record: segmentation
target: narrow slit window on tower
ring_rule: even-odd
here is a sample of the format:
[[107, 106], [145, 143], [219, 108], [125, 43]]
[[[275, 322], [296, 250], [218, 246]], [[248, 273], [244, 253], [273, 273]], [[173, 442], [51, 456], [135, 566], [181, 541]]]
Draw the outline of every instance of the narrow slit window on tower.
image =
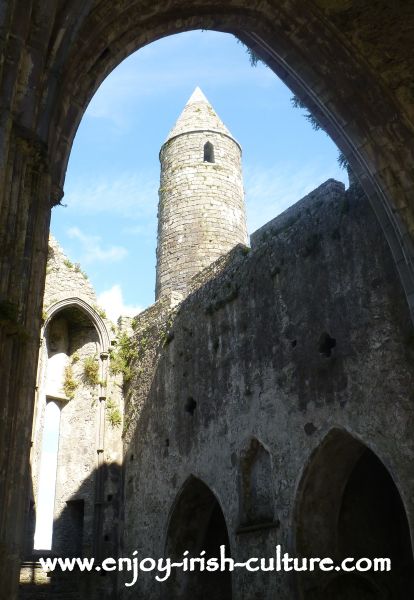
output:
[[210, 142], [206, 142], [204, 146], [204, 162], [214, 163], [215, 162], [214, 155], [214, 147]]

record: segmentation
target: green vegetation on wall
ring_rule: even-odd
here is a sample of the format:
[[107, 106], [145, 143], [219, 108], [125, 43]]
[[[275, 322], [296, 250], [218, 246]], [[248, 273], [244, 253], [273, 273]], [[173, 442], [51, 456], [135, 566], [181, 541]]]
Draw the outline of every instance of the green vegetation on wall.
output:
[[125, 383], [132, 378], [132, 371], [131, 364], [134, 359], [138, 358], [138, 352], [133, 343], [133, 339], [124, 332], [118, 337], [116, 348], [110, 350], [110, 369], [112, 374], [122, 374]]
[[106, 415], [108, 420], [112, 427], [119, 427], [122, 422], [122, 417], [121, 412], [116, 402], [112, 398], [108, 398], [106, 402]]
[[64, 374], [63, 390], [67, 398], [72, 399], [74, 398], [75, 392], [78, 386], [78, 384], [74, 378], [72, 365], [70, 364], [65, 367]]
[[92, 386], [98, 385], [100, 381], [99, 374], [99, 363], [96, 356], [87, 356], [83, 361], [83, 379], [86, 384]]

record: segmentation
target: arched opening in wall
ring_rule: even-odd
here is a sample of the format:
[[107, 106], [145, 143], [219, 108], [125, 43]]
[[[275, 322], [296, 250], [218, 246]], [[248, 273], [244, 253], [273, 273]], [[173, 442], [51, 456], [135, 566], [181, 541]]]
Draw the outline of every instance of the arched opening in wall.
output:
[[[331, 557], [337, 566], [346, 558], [365, 559], [390, 558], [392, 570], [385, 572], [363, 571], [349, 574], [336, 571], [329, 573], [301, 573], [298, 579], [301, 595], [304, 600], [320, 600], [330, 598], [345, 600], [357, 598], [361, 600], [382, 599], [396, 600], [414, 595], [414, 565], [408, 520], [400, 494], [388, 470], [373, 452], [346, 432], [341, 430], [332, 430], [314, 454], [300, 484], [296, 511], [297, 543], [297, 553], [303, 557]], [[368, 564], [365, 560], [361, 565], [364, 569]]]
[[[97, 428], [100, 422], [97, 412], [101, 408], [98, 400], [102, 373], [100, 359], [100, 338], [95, 325], [88, 314], [78, 306], [70, 304], [53, 312], [46, 325], [39, 363], [39, 386], [36, 403], [36, 430], [32, 459], [32, 469], [33, 487], [35, 491], [36, 525], [33, 550], [52, 550], [66, 556], [82, 554], [84, 499], [94, 491], [94, 481], [84, 484], [85, 475], [92, 476], [96, 468], [96, 449], [91, 441], [97, 439]], [[84, 498], [77, 497], [77, 493], [83, 483]]]
[[[182, 560], [184, 551], [189, 550], [189, 557], [199, 558], [203, 550], [205, 560], [220, 557], [220, 546], [224, 546], [226, 555], [230, 557], [230, 548], [227, 528], [223, 513], [218, 500], [209, 488], [198, 478], [190, 477], [184, 485], [173, 507], [168, 526], [165, 550], [165, 556], [171, 557], [174, 562]], [[170, 579], [166, 582], [164, 598], [170, 600], [192, 600], [196, 598], [200, 600], [232, 600], [232, 590], [231, 573], [227, 570], [223, 572], [219, 571], [208, 571], [198, 572], [197, 567], [194, 572], [184, 572], [175, 568]]]
[[[54, 184], [54, 195], [63, 184], [66, 162], [76, 128], [93, 92], [106, 75], [122, 58], [141, 45], [158, 37], [193, 27], [216, 27], [232, 31], [251, 31], [255, 34], [249, 38], [262, 49], [267, 48], [287, 80], [293, 80], [292, 86], [301, 84], [310, 93], [314, 89], [333, 118], [333, 131], [340, 136], [342, 124], [348, 124], [350, 142], [371, 179], [378, 182], [379, 191], [386, 191], [385, 180], [393, 181], [393, 171], [383, 167], [388, 164], [382, 152], [382, 136], [389, 130], [394, 130], [393, 119], [388, 120], [382, 111], [381, 98], [386, 104], [389, 94], [382, 94], [382, 86], [372, 86], [372, 81], [365, 78], [354, 55], [358, 52], [352, 46], [343, 44], [344, 36], [338, 35], [317, 5], [295, 1], [282, 3], [259, 3], [261, 8], [251, 9], [244, 3], [222, 3], [218, 9], [199, 6], [197, 2], [168, 3], [157, 11], [148, 3], [148, 14], [140, 2], [130, 2], [127, 19], [122, 4], [114, 15], [106, 1], [95, 5], [90, 17], [83, 12], [81, 21], [76, 13], [63, 13], [73, 27], [68, 26], [67, 35], [61, 35], [62, 27], [50, 27], [50, 31], [57, 32], [56, 39], [51, 38], [46, 46], [57, 50], [50, 55], [50, 81], [46, 80], [44, 88], [31, 82], [26, 99], [25, 94], [15, 94], [30, 113], [33, 106], [45, 107], [45, 112], [40, 115], [38, 129], [32, 132], [43, 136], [45, 131], [50, 131], [48, 147], [52, 158], [52, 177]], [[36, 103], [29, 94], [40, 87], [44, 95], [41, 102]], [[366, 89], [370, 90], [369, 98], [375, 101], [365, 111], [361, 96], [367, 97]], [[31, 123], [32, 119], [22, 109], [22, 122]], [[61, 85], [53, 85], [57, 72], [62, 74]], [[371, 131], [374, 139], [373, 144], [361, 134]], [[393, 217], [390, 210], [390, 231], [395, 231]], [[406, 200], [402, 192], [400, 198], [402, 208]], [[399, 129], [395, 127], [394, 139], [398, 140]], [[398, 164], [400, 156], [396, 154], [393, 161]], [[405, 155], [404, 144], [400, 143], [401, 151]], [[61, 11], [56, 11], [57, 18], [62, 16]], [[412, 180], [407, 177], [407, 189]], [[45, 76], [39, 68], [40, 78]], [[382, 78], [378, 73], [378, 85]], [[54, 115], [52, 124], [49, 115]], [[394, 247], [400, 248], [398, 241]]]
[[213, 163], [215, 162], [214, 149], [214, 145], [210, 142], [206, 142], [204, 146], [204, 162]]
[[34, 550], [51, 550], [52, 543], [56, 482], [56, 475], [58, 458], [60, 415], [60, 408], [54, 401], [47, 401], [44, 413], [43, 440], [41, 452], [40, 470], [38, 484], [38, 495], [36, 521], [36, 527], [34, 535]]
[[[108, 284], [111, 269], [114, 274], [112, 283], [123, 277], [126, 282], [144, 287], [142, 279], [130, 275], [136, 272], [137, 264], [136, 257], [149, 255], [148, 244], [140, 250], [135, 247], [129, 253], [126, 247], [127, 236], [135, 236], [136, 240], [142, 240], [151, 228], [155, 233], [156, 223], [147, 221], [142, 224], [135, 218], [147, 210], [147, 202], [149, 198], [157, 198], [159, 172], [157, 164], [152, 182], [141, 178], [144, 172], [139, 172], [136, 178], [132, 177], [138, 164], [145, 170], [143, 155], [137, 156], [136, 152], [126, 148], [133, 161], [132, 170], [126, 180], [116, 181], [114, 186], [107, 178], [105, 182], [95, 180], [91, 186], [88, 179], [93, 171], [83, 157], [73, 155], [73, 159], [82, 173], [82, 167], [87, 171], [80, 187], [67, 190], [65, 202], [74, 207], [74, 213], [70, 213], [70, 208], [64, 213], [59, 209], [62, 216], [62, 227], [67, 229], [67, 221], [73, 219], [68, 230], [68, 239], [72, 240], [76, 259], [82, 262], [82, 254], [94, 270], [96, 264], [100, 265], [101, 276], [98, 291], [112, 293], [108, 296], [113, 305], [115, 297], [123, 310], [125, 305], [122, 295], [115, 295], [117, 285]], [[258, 169], [253, 175], [249, 174], [250, 180], [247, 191], [254, 192], [252, 210], [253, 216], [262, 215], [265, 221], [276, 216], [279, 211], [298, 199], [313, 187], [308, 180], [303, 188], [296, 188], [296, 181], [301, 181], [301, 177], [297, 177], [297, 172], [284, 184], [280, 179], [276, 182], [281, 188], [274, 186], [275, 173], [282, 171], [285, 179], [287, 170], [267, 162], [264, 169]], [[116, 136], [120, 137], [119, 130], [126, 126], [130, 135], [132, 130], [127, 122], [128, 112], [123, 104], [124, 99], [117, 96], [118, 90], [131, 88], [117, 85], [120, 81], [133, 77], [127, 69], [117, 81], [115, 71], [112, 86], [110, 79], [103, 83], [101, 91], [107, 93], [106, 100], [99, 104], [99, 91], [90, 104], [91, 116], [86, 113], [83, 123], [92, 123], [91, 129], [101, 129], [95, 125], [105, 119], [110, 121], [117, 133], [106, 140], [100, 137], [98, 145], [91, 137], [87, 142], [85, 153], [95, 158], [97, 154], [117, 148], [112, 142]], [[193, 85], [200, 82], [191, 80], [190, 88], [173, 102], [166, 103], [164, 93], [157, 103], [153, 102], [153, 109], [156, 115], [155, 121], [147, 118], [145, 123], [139, 122], [139, 134], [129, 136], [142, 141], [139, 152], [157, 157], [160, 145], [164, 143], [166, 133], [182, 110], [183, 104], [191, 93]], [[268, 460], [265, 454], [261, 454], [261, 458], [255, 463], [249, 484], [256, 495], [253, 505], [249, 506], [248, 490], [243, 501], [241, 523], [256, 523], [272, 514], [271, 499], [257, 487], [257, 483], [264, 479], [260, 473], [268, 470]], [[271, 130], [270, 124], [276, 121], [274, 114], [266, 113], [262, 109], [262, 116], [267, 119], [265, 136], [261, 132], [261, 141], [256, 146], [265, 148], [266, 161], [278, 151], [286, 158], [288, 148], [294, 147], [294, 153], [298, 153], [297, 140], [303, 136], [298, 130], [290, 131], [288, 136], [282, 141], [280, 131]], [[224, 113], [218, 108], [213, 96], [208, 94], [209, 98], [216, 106], [224, 122], [234, 129], [230, 121], [236, 113], [234, 109], [234, 97], [243, 98], [243, 94], [232, 95], [228, 93], [227, 98], [223, 100]], [[125, 155], [113, 155], [105, 154], [103, 171], [106, 177], [111, 174], [111, 169], [116, 174], [127, 166]], [[250, 67], [244, 54], [245, 68], [243, 79], [248, 77], [247, 73], [252, 74], [258, 73], [264, 78], [271, 77], [276, 80], [262, 65], [255, 70]], [[246, 96], [245, 114], [241, 116], [247, 124], [252, 122], [252, 109], [249, 103], [250, 98]], [[269, 202], [270, 194], [275, 198], [280, 196], [280, 188], [286, 204], [282, 207]], [[102, 234], [97, 232], [99, 214], [105, 214], [106, 221], [101, 230]], [[145, 114], [145, 108], [133, 106], [131, 112], [136, 115]], [[143, 143], [146, 133], [153, 135], [156, 130], [158, 137], [151, 137], [151, 144]], [[128, 303], [142, 302], [130, 291], [128, 297]], [[200, 162], [202, 146], [200, 142], [197, 146], [197, 166]], [[219, 164], [211, 168], [207, 164], [206, 171], [220, 173]], [[166, 186], [160, 186], [160, 193], [168, 193], [171, 189], [166, 181]], [[178, 36], [158, 42], [165, 44], [169, 41], [177, 43]], [[247, 156], [246, 140], [241, 136], [240, 141]], [[332, 175], [332, 172], [327, 172], [315, 185]], [[285, 89], [285, 98], [288, 105], [291, 93]], [[271, 212], [263, 215], [266, 205], [271, 207]], [[174, 164], [170, 171], [181, 176], [180, 169], [174, 171]], [[136, 54], [137, 58], [145, 53], [145, 48]], [[162, 109], [167, 106], [174, 111], [169, 113]], [[85, 87], [84, 94], [91, 94], [91, 89]], [[132, 259], [128, 264], [123, 261], [128, 256]], [[301, 120], [303, 127], [302, 131], [306, 131], [306, 123]], [[71, 164], [68, 174], [68, 186], [72, 166]], [[286, 126], [290, 120], [281, 118]], [[118, 238], [110, 237], [116, 233], [121, 234]], [[154, 219], [156, 212], [154, 204], [152, 214]], [[109, 246], [104, 246], [104, 239], [109, 241]], [[82, 143], [82, 129], [78, 132]], [[82, 217], [81, 224], [74, 219]], [[102, 61], [108, 55], [105, 50]], [[263, 193], [265, 202], [260, 203]], [[100, 78], [96, 75], [94, 85]], [[144, 194], [139, 193], [139, 189], [144, 189]], [[104, 283], [111, 287], [105, 290]], [[119, 215], [116, 211], [121, 211], [122, 221]], [[222, 63], [224, 52], [219, 58]], [[233, 134], [240, 136], [236, 129]], [[67, 131], [72, 124], [67, 123]], [[143, 264], [142, 269], [149, 273]], [[241, 112], [241, 101], [238, 108]], [[311, 155], [315, 155], [313, 147]], [[259, 163], [263, 158], [257, 158]], [[110, 100], [115, 96], [115, 101]]]
[[[270, 30], [268, 17], [259, 9], [246, 12], [233, 6], [227, 11], [207, 15], [198, 13], [191, 2], [181, 8], [179, 22], [168, 13], [156, 27], [151, 23], [141, 29], [145, 17], [131, 8], [127, 27], [116, 20], [107, 24], [106, 32], [117, 31], [124, 43], [112, 46], [111, 37], [103, 38], [99, 51], [86, 45], [83, 52], [76, 56], [66, 76], [61, 98], [77, 98], [74, 111], [60, 110], [51, 130], [68, 133], [50, 141], [53, 155], [57, 157], [55, 169], [62, 184], [72, 142], [84, 110], [99, 85], [111, 70], [138, 48], [163, 37], [200, 28], [231, 32], [254, 50], [254, 57], [260, 56], [298, 96], [304, 99], [317, 120], [329, 133], [358, 173], [375, 208], [396, 259], [397, 268], [404, 274], [402, 282], [412, 281], [409, 244], [402, 250], [400, 241], [406, 239], [399, 233], [402, 225], [390, 207], [391, 199], [387, 195], [387, 187], [379, 175], [386, 161], [375, 164], [384, 151], [382, 143], [372, 148], [371, 131], [379, 126], [376, 120], [371, 128], [369, 123], [377, 112], [366, 108], [365, 99], [361, 99], [361, 87], [354, 77], [345, 77], [344, 73], [352, 72], [348, 53], [342, 48], [339, 40], [329, 39], [325, 45], [317, 45], [318, 35], [325, 34], [324, 26], [299, 3], [295, 10], [280, 7], [281, 13], [285, 15], [286, 21], [276, 18]], [[285, 27], [282, 23], [296, 22], [298, 18], [297, 24], [306, 40], [299, 41], [292, 33], [295, 27]], [[109, 118], [108, 105], [97, 105], [95, 116]], [[81, 63], [97, 66], [84, 73], [85, 78], [80, 77]], [[371, 95], [385, 100], [384, 94], [379, 89]], [[306, 45], [312, 46], [312, 51], [302, 52]], [[138, 32], [146, 30], [144, 42]], [[338, 59], [346, 68], [338, 69]], [[118, 101], [119, 87], [113, 97]], [[351, 97], [355, 102], [343, 101]], [[309, 23], [303, 31], [303, 22]], [[123, 114], [117, 121], [122, 124]], [[276, 139], [269, 131], [271, 140]], [[410, 291], [408, 283], [405, 290]]]
[[[338, 149], [324, 132], [313, 130], [291, 102], [292, 92], [262, 62], [252, 68], [246, 48], [228, 33], [212, 31], [189, 31], [158, 40], [130, 56], [107, 77], [92, 99], [80, 124], [68, 167], [65, 185], [65, 210], [56, 207], [52, 215], [52, 231], [72, 259], [86, 270], [98, 293], [98, 299], [113, 321], [120, 315], [133, 316], [153, 302], [155, 264], [165, 259], [172, 272], [161, 273], [159, 279], [168, 281], [168, 292], [181, 276], [189, 281], [195, 273], [186, 271], [189, 264], [201, 270], [228, 252], [236, 245], [247, 241], [244, 208], [246, 204], [248, 234], [253, 232], [331, 177], [345, 184], [349, 176], [337, 163]], [[154, 81], [154, 71], [168, 88], [168, 98]], [[203, 88], [193, 100], [194, 110], [186, 110], [196, 86]], [[279, 109], [276, 117], [272, 104], [276, 101]], [[131, 277], [138, 267], [141, 277]], [[172, 82], [169, 73], [180, 73]], [[164, 245], [161, 233], [167, 231]], [[208, 102], [203, 106], [202, 92]], [[146, 93], [137, 92], [145, 87]]]
[[244, 449], [242, 450], [239, 463], [239, 491], [240, 515], [239, 519], [241, 528], [269, 525], [273, 524], [274, 520], [274, 507], [272, 481], [272, 471], [270, 454], [256, 438], [252, 438]]

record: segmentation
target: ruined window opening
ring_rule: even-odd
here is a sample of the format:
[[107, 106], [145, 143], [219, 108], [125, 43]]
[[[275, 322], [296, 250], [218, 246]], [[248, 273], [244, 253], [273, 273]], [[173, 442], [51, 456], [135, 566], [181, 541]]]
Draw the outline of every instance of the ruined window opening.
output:
[[36, 525], [34, 537], [34, 550], [51, 550], [52, 546], [52, 541], [56, 487], [56, 478], [58, 454], [60, 421], [60, 408], [54, 401], [47, 401], [45, 412], [40, 471], [38, 500], [37, 504]]
[[36, 524], [32, 549], [37, 550], [50, 550], [63, 549], [74, 556], [81, 555], [82, 545], [84, 510], [84, 500], [67, 500], [69, 494], [57, 481], [57, 470], [68, 455], [68, 448], [64, 441], [60, 440], [60, 429], [62, 424], [64, 431], [68, 424], [66, 406], [74, 401], [76, 406], [77, 390], [80, 384], [79, 371], [84, 363], [78, 352], [88, 344], [87, 352], [96, 354], [99, 342], [98, 334], [88, 315], [75, 305], [69, 305], [54, 314], [45, 331], [45, 343], [42, 349], [42, 367], [39, 390], [40, 415], [44, 414], [41, 435], [40, 459], [35, 466], [38, 479], [36, 506]]
[[197, 402], [191, 397], [189, 397], [186, 402], [184, 407], [186, 412], [188, 412], [192, 417], [194, 413], [197, 405]]
[[331, 337], [327, 332], [323, 332], [320, 337], [318, 343], [318, 352], [328, 359], [331, 356], [333, 348], [337, 347], [336, 346], [336, 339]]
[[204, 162], [213, 163], [215, 162], [214, 151], [214, 147], [210, 142], [206, 142], [204, 146]]
[[[171, 557], [172, 561], [179, 560], [187, 549], [191, 556], [197, 556], [204, 549], [206, 562], [210, 557], [219, 556], [220, 546], [225, 545], [226, 556], [231, 556], [228, 532], [224, 514], [216, 497], [206, 484], [192, 475], [184, 485], [175, 503], [170, 519], [166, 536], [165, 555]], [[203, 573], [195, 571], [191, 573], [175, 569], [166, 583], [166, 596], [171, 600], [177, 600], [183, 598], [210, 598], [216, 600], [232, 600], [232, 584], [230, 570], [211, 572], [207, 578]]]
[[301, 574], [299, 581], [303, 591], [303, 598], [356, 598], [363, 600], [374, 598], [387, 598], [389, 589], [393, 590], [393, 597], [414, 597], [414, 566], [409, 525], [402, 498], [390, 473], [375, 453], [343, 430], [333, 429], [312, 455], [299, 489], [299, 501], [297, 507], [297, 548], [301, 556], [334, 556], [339, 561], [348, 556], [373, 557], [386, 556], [391, 559], [392, 571], [385, 576], [379, 573], [356, 573], [349, 579], [342, 573], [336, 574], [327, 585], [320, 580]]
[[242, 453], [240, 459], [239, 481], [240, 499], [240, 523], [241, 527], [267, 523], [272, 523], [274, 519], [274, 511], [271, 480], [272, 482], [271, 461], [270, 454], [256, 438], [252, 438], [248, 446]]

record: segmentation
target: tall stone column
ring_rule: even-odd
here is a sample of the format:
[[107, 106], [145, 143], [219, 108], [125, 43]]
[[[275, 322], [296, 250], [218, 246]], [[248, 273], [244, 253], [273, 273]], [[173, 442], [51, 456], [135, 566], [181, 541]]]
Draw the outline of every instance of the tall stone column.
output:
[[0, 571], [1, 587], [0, 598], [15, 599], [24, 531], [25, 515], [29, 508], [29, 495], [28, 488], [30, 484], [29, 461], [31, 430], [35, 392], [34, 386], [39, 347], [39, 336], [47, 254], [47, 245], [51, 206], [53, 202], [46, 149], [43, 144], [21, 128], [12, 127], [5, 171], [9, 176], [4, 178], [1, 201], [1, 222], [6, 225], [0, 232], [0, 356], [0, 376], [2, 397], [0, 423]]
[[239, 243], [247, 243], [247, 236], [240, 146], [220, 119], [200, 89], [196, 88], [160, 151], [161, 173], [159, 194], [156, 299], [176, 291], [185, 296], [191, 278]]

